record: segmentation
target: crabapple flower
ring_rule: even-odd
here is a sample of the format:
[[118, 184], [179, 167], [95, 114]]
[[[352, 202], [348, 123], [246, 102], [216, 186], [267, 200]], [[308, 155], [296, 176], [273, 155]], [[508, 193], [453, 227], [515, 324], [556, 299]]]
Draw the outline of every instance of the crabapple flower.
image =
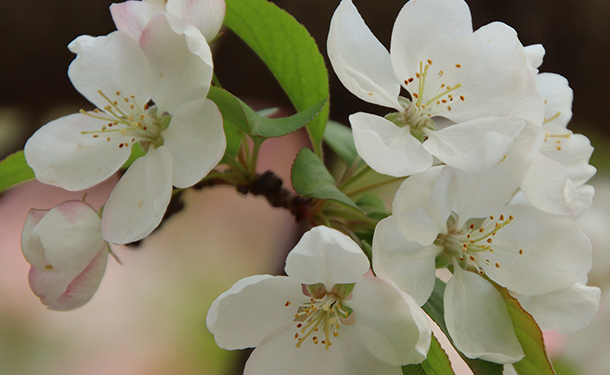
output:
[[[404, 182], [397, 193], [393, 206], [393, 215], [383, 220], [377, 225], [373, 240], [373, 269], [379, 277], [391, 280], [402, 290], [410, 294], [421, 304], [425, 303], [433, 288], [435, 280], [435, 267], [453, 266], [453, 276], [448, 282], [444, 297], [446, 324], [457, 348], [470, 358], [479, 358], [500, 363], [512, 363], [522, 358], [523, 352], [516, 338], [502, 296], [481, 274], [513, 292], [529, 296], [538, 296], [568, 288], [585, 278], [591, 267], [591, 243], [575, 222], [563, 216], [551, 214], [526, 205], [507, 205], [485, 216], [466, 216], [463, 212], [483, 212], [479, 208], [465, 207], [459, 203], [460, 193], [455, 191], [456, 179], [450, 167], [434, 167], [426, 172], [413, 176]], [[482, 204], [473, 199], [469, 205]]]
[[31, 289], [50, 310], [69, 310], [82, 306], [90, 300], [98, 287], [106, 267], [109, 250], [108, 244], [102, 237], [100, 217], [90, 206], [80, 201], [66, 201], [48, 210], [39, 210], [33, 209], [28, 212], [21, 237], [22, 252], [31, 266], [28, 277]]
[[[468, 126], [459, 140], [436, 131], [439, 128], [487, 117], [519, 117], [539, 124], [543, 121], [544, 102], [536, 86], [535, 75], [538, 71], [530, 65], [530, 61], [514, 30], [503, 23], [494, 22], [473, 32], [469, 8], [463, 0], [432, 0], [410, 1], [403, 7], [395, 22], [389, 53], [369, 30], [351, 0], [343, 0], [333, 15], [328, 38], [328, 54], [334, 70], [345, 87], [362, 100], [398, 110], [383, 117], [360, 112], [350, 116], [356, 147], [361, 157], [376, 171], [393, 176], [404, 176], [424, 171], [431, 166], [437, 151], [429, 147], [429, 138], [441, 138], [443, 145], [456, 152], [467, 146], [469, 139]], [[503, 137], [495, 132], [500, 123], [489, 120], [479, 124], [478, 131], [495, 139]], [[402, 87], [410, 94], [411, 100], [399, 96]]]
[[537, 76], [538, 87], [545, 100], [545, 119], [542, 127], [545, 132], [545, 140], [536, 159], [521, 186], [522, 195], [517, 195], [515, 202], [529, 203], [540, 209], [553, 213], [578, 217], [591, 206], [594, 193], [593, 187], [585, 184], [596, 172], [595, 168], [588, 163], [593, 151], [591, 144], [586, 136], [579, 134], [574, 134], [566, 128], [572, 114], [571, 110], [573, 94], [567, 80], [560, 75], [548, 73], [542, 73]]
[[226, 6], [224, 0], [144, 0], [142, 1], [127, 1], [111, 5], [110, 9], [113, 19], [118, 30], [128, 33], [134, 40], [139, 40], [142, 31], [153, 16], [160, 12], [165, 12], [195, 26], [199, 30], [209, 43], [216, 37], [222, 25], [226, 10]]
[[99, 109], [71, 115], [52, 121], [37, 131], [25, 145], [25, 158], [39, 181], [71, 190], [82, 190], [103, 181], [117, 171], [129, 157], [133, 145], [137, 144], [147, 153], [132, 164], [112, 191], [104, 208], [102, 219], [103, 236], [109, 242], [123, 244], [145, 238], [159, 224], [171, 197], [172, 185], [181, 188], [192, 186], [207, 174], [221, 159], [226, 145], [220, 112], [214, 103], [206, 98], [212, 75], [212, 63], [209, 47], [201, 33], [193, 26], [160, 12], [150, 19], [137, 42], [121, 30], [98, 38], [81, 35], [68, 46], [77, 56], [70, 66], [68, 74], [75, 88]]
[[207, 315], [207, 325], [219, 346], [226, 349], [256, 348], [246, 364], [244, 374], [310, 374], [313, 368], [320, 368], [325, 373], [352, 375], [377, 374], [402, 374], [400, 366], [410, 363], [419, 363], [425, 359], [431, 339], [431, 331], [424, 313], [410, 297], [383, 280], [366, 274], [369, 270], [369, 261], [355, 242], [338, 231], [319, 225], [306, 233], [287, 257], [285, 270], [288, 276], [257, 275], [239, 281], [214, 301]]

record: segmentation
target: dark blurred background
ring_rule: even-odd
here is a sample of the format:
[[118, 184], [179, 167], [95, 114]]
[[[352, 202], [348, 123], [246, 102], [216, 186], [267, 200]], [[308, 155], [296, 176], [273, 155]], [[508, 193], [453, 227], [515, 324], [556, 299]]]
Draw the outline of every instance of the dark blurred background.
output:
[[[4, 44], [0, 67], [0, 108], [9, 108], [19, 119], [20, 137], [4, 153], [22, 148], [25, 140], [36, 128], [57, 116], [90, 106], [72, 87], [66, 74], [68, 65], [74, 57], [66, 48], [68, 43], [80, 34], [101, 35], [111, 32], [114, 28], [108, 9], [112, 0], [57, 0], [53, 1], [31, 0], [14, 1], [0, 0], [0, 39]], [[492, 21], [503, 21], [516, 29], [524, 45], [542, 43], [547, 51], [541, 71], [558, 73], [568, 78], [575, 92], [574, 117], [570, 127], [576, 132], [583, 133], [591, 137], [595, 146], [603, 149], [610, 135], [606, 125], [606, 113], [610, 78], [608, 60], [610, 56], [610, 0], [469, 0], [475, 29]], [[240, 97], [262, 97], [275, 104], [287, 104], [287, 100], [264, 66], [239, 39], [228, 32], [216, 42], [214, 55], [217, 73], [223, 85]], [[277, 4], [295, 16], [312, 34], [324, 55], [329, 21], [340, 0], [276, 0]], [[364, 18], [381, 42], [388, 46], [394, 20], [405, 0], [353, 0]], [[348, 114], [361, 110], [383, 114], [386, 109], [364, 103], [345, 90], [329, 68], [331, 87], [331, 118], [346, 123]], [[598, 157], [594, 164], [604, 168], [605, 161]]]

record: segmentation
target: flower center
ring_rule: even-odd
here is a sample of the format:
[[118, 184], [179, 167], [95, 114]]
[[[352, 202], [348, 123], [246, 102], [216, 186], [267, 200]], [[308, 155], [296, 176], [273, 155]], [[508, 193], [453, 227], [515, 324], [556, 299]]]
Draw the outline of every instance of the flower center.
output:
[[[467, 224], [461, 229], [456, 229], [453, 223], [457, 221], [453, 215], [448, 221], [449, 231], [448, 235], [440, 235], [436, 242], [444, 247], [444, 254], [459, 259], [459, 263], [464, 269], [473, 270], [484, 275], [484, 271], [480, 268], [481, 264], [491, 265], [489, 260], [485, 258], [485, 252], [493, 253], [495, 250], [493, 244], [493, 237], [505, 226], [511, 223], [515, 219], [511, 214], [507, 217], [501, 214], [498, 219], [493, 216], [484, 219], [479, 225], [473, 223]], [[494, 266], [500, 269], [500, 264], [496, 262]], [[518, 253], [523, 254], [522, 248]]]
[[542, 147], [542, 151], [562, 151], [562, 140], [570, 138], [572, 133], [566, 130], [566, 133], [562, 134], [552, 134], [545, 130], [545, 137], [544, 142]]
[[88, 131], [81, 131], [81, 134], [90, 134], [94, 138], [105, 139], [108, 143], [113, 140], [118, 141], [118, 148], [128, 147], [132, 145], [138, 141], [145, 152], [151, 144], [156, 148], [163, 144], [163, 139], [160, 133], [167, 128], [171, 119], [170, 115], [166, 113], [158, 115], [156, 106], [151, 100], [143, 106], [139, 105], [134, 95], [126, 96], [122, 96], [121, 92], [117, 90], [115, 100], [111, 99], [100, 90], [98, 90], [99, 94], [109, 103], [102, 110], [96, 109], [91, 113], [81, 110], [80, 112], [94, 118], [101, 120], [105, 123], [100, 130]]
[[[457, 95], [456, 91], [461, 87], [461, 83], [449, 84], [444, 80], [445, 71], [441, 69], [436, 70], [432, 68], [433, 62], [430, 58], [425, 61], [419, 61], [419, 68], [414, 77], [410, 77], [404, 80], [405, 87], [413, 99], [400, 98], [405, 112], [393, 113], [385, 117], [399, 126], [410, 126], [412, 135], [421, 140], [425, 139], [424, 129], [430, 129], [434, 130], [434, 123], [431, 118], [447, 111], [451, 111], [453, 102], [465, 101], [467, 99], [462, 95]], [[450, 69], [462, 69], [462, 64], [456, 64]]]
[[[339, 328], [352, 313], [351, 309], [342, 304], [355, 284], [335, 285], [331, 292], [327, 292], [325, 287], [321, 284], [313, 285], [307, 287], [311, 295], [310, 301], [299, 306], [298, 310], [294, 317], [296, 324], [297, 331], [294, 336], [297, 341], [296, 347], [300, 348], [303, 342], [310, 338], [314, 345], [320, 344], [324, 345], [327, 351], [332, 344], [331, 338], [339, 337]], [[323, 338], [317, 337], [323, 333]], [[286, 306], [291, 304], [287, 301]]]

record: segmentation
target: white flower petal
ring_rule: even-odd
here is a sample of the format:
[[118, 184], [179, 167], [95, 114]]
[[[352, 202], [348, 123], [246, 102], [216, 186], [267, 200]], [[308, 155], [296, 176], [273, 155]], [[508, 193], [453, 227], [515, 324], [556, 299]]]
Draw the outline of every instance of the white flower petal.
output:
[[316, 226], [303, 235], [301, 239], [287, 257], [285, 269], [287, 275], [303, 284], [309, 285], [323, 283], [329, 292], [335, 284], [356, 283], [370, 268], [369, 261], [360, 248], [352, 239], [338, 231], [324, 226]]
[[292, 328], [285, 326], [280, 328], [268, 337], [254, 350], [245, 366], [244, 375], [262, 375], [277, 374], [308, 375], [312, 373], [312, 369], [323, 369], [324, 373], [343, 375], [398, 375], [402, 374], [400, 366], [391, 365], [376, 358], [364, 347], [354, 325], [343, 325], [340, 329], [339, 336], [333, 341], [333, 345], [326, 350], [323, 344], [314, 345], [312, 341], [304, 343], [300, 348], [296, 348]]
[[590, 141], [586, 136], [579, 134], [575, 134], [558, 124], [550, 123], [543, 126], [543, 128], [548, 134], [545, 144], [541, 151], [546, 156], [560, 164], [569, 171], [569, 177], [573, 184], [577, 186], [584, 184], [596, 173], [596, 168], [589, 164], [589, 160], [594, 149], [591, 145]]
[[503, 364], [516, 362], [523, 358], [524, 354], [515, 334], [511, 318], [508, 314], [504, 300], [497, 290], [488, 282], [477, 274], [463, 270], [459, 267], [455, 267], [455, 273], [447, 284], [444, 297], [445, 317], [447, 328], [457, 349], [469, 358], [477, 358]]
[[458, 215], [458, 227], [462, 226], [468, 219], [485, 217], [493, 213], [505, 205], [514, 195], [526, 175], [530, 165], [538, 154], [544, 137], [542, 130], [539, 126], [531, 122], [525, 122], [525, 126], [521, 131], [506, 157], [499, 164], [492, 168], [474, 173], [468, 173], [457, 170], [453, 170], [457, 187], [454, 193], [453, 209]]
[[[80, 201], [68, 201], [52, 208], [46, 214], [30, 232], [30, 236], [37, 236], [44, 251], [44, 256], [47, 262], [45, 267], [49, 265], [61, 272], [80, 272], [86, 267], [104, 244], [101, 234], [100, 219], [96, 212], [88, 205]], [[30, 252], [26, 246], [24, 253]], [[25, 245], [29, 241], [22, 241]]]
[[152, 77], [149, 65], [145, 56], [135, 40], [125, 33], [117, 31], [105, 36], [93, 38], [86, 36], [77, 38], [68, 46], [71, 51], [78, 54], [69, 67], [68, 74], [73, 85], [80, 93], [96, 106], [101, 109], [110, 104], [99, 92], [100, 91], [111, 100], [115, 100], [117, 91], [123, 96], [133, 95], [143, 106], [150, 98]]
[[355, 318], [355, 324], [362, 341], [369, 351], [382, 361], [395, 365], [402, 365], [421, 362], [426, 358], [430, 344], [431, 336], [431, 330], [425, 314], [412, 298], [375, 277], [365, 277], [356, 284], [352, 292], [352, 299], [346, 302], [348, 306], [354, 310]]
[[567, 79], [558, 74], [548, 73], [542, 73], [537, 75], [537, 80], [538, 88], [545, 100], [545, 121], [549, 121], [549, 123], [556, 124], [566, 127], [572, 116], [572, 112], [573, 92], [569, 85]]
[[42, 270], [48, 263], [45, 256], [43, 247], [38, 236], [32, 233], [32, 231], [49, 210], [42, 210], [30, 209], [27, 214], [23, 229], [21, 235], [21, 246], [22, 252], [28, 263], [34, 267]]
[[81, 113], [60, 118], [49, 123], [41, 128], [27, 141], [24, 151], [27, 163], [34, 170], [37, 180], [69, 190], [82, 190], [102, 182], [117, 171], [130, 155], [130, 147], [118, 148], [119, 143], [124, 139], [112, 137], [111, 141], [106, 141], [103, 135], [94, 139], [91, 134], [80, 134], [84, 131], [100, 131], [102, 126], [107, 124], [102, 121]]
[[156, 4], [152, 4], [145, 1], [125, 1], [121, 3], [115, 3], [110, 6], [110, 10], [114, 23], [119, 31], [127, 33], [130, 37], [136, 41], [138, 41], [143, 30], [150, 19], [158, 13], [165, 11], [165, 0], [161, 0]]
[[104, 239], [111, 243], [124, 244], [142, 239], [150, 234], [160, 223], [171, 198], [172, 189], [171, 176], [172, 159], [169, 150], [164, 146], [155, 149], [151, 146], [146, 155], [136, 160], [121, 178], [111, 193], [104, 207], [102, 218], [102, 228]]
[[495, 252], [485, 252], [485, 258], [490, 261], [490, 265], [480, 264], [481, 267], [492, 280], [514, 292], [531, 295], [541, 294], [567, 288], [586, 277], [592, 266], [591, 253], [591, 242], [574, 221], [568, 218], [544, 212], [529, 206], [516, 205], [507, 207], [493, 216], [499, 217], [501, 212], [507, 218], [510, 214], [515, 218], [496, 233], [491, 244]]
[[373, 239], [373, 269], [378, 277], [389, 280], [396, 284], [398, 288], [410, 294], [420, 306], [426, 303], [434, 288], [435, 280], [435, 258], [442, 251], [441, 247], [435, 245], [423, 246], [415, 242], [407, 240], [401, 232], [396, 223], [393, 215], [380, 221], [376, 227]]
[[586, 286], [586, 280], [582, 282], [577, 283], [571, 287], [557, 291], [535, 296], [531, 296], [516, 294], [515, 296], [524, 309], [532, 315], [543, 330], [549, 330], [556, 329], [559, 334], [571, 334], [589, 325], [598, 312], [601, 296], [601, 292], [599, 288]]
[[400, 84], [394, 75], [389, 53], [371, 32], [353, 4], [351, 0], [343, 0], [336, 10], [332, 18], [327, 43], [328, 55], [334, 70], [340, 80], [347, 89], [362, 100], [383, 106], [403, 110], [397, 99], [400, 92]]
[[544, 211], [556, 214], [563, 215], [575, 216], [581, 213], [579, 197], [578, 192], [569, 177], [569, 171], [561, 165], [540, 153], [532, 164], [526, 176], [521, 185], [521, 190], [532, 205]]
[[174, 186], [181, 188], [187, 188], [201, 180], [208, 172], [214, 168], [223, 156], [226, 146], [222, 117], [215, 103], [208, 99], [201, 98], [183, 105], [174, 113], [167, 129], [160, 134], [164, 140], [164, 144], [169, 150], [172, 156], [172, 181]]
[[544, 56], [546, 51], [542, 44], [538, 44], [526, 46], [524, 48], [528, 60], [531, 67], [535, 69], [539, 68], [543, 61]]
[[349, 120], [352, 126], [355, 144], [359, 155], [377, 172], [393, 176], [400, 177], [425, 171], [432, 165], [432, 157], [423, 147], [420, 141], [411, 135], [408, 126], [401, 128], [380, 116], [359, 112], [350, 116]]
[[293, 321], [299, 305], [310, 300], [303, 294], [301, 284], [297, 281], [281, 276], [258, 275], [241, 279], [227, 291], [220, 295], [213, 303], [208, 313], [207, 320], [207, 327], [214, 335], [217, 345], [225, 349], [240, 349], [257, 346], [264, 339], [278, 328], [284, 326], [288, 330], [292, 330], [288, 335], [291, 340], [290, 346], [297, 345], [293, 335], [297, 330], [296, 325]]
[[[428, 58], [433, 60], [444, 53], [443, 49], [449, 46], [462, 38], [472, 34], [472, 23], [469, 9], [466, 3], [460, 0], [429, 0], [427, 1], [410, 1], [405, 4], [395, 21], [391, 42], [391, 61], [396, 75], [401, 81], [415, 76], [418, 71], [420, 61], [426, 62]], [[460, 63], [457, 61], [452, 64]]]
[[206, 97], [210, 86], [212, 75], [212, 62], [210, 49], [205, 39], [195, 27], [179, 19], [165, 13], [159, 13], [150, 20], [142, 32], [139, 43], [142, 50], [146, 56], [153, 72], [152, 77], [153, 86], [152, 99], [157, 105], [161, 113], [167, 110], [171, 115], [184, 103]]
[[403, 182], [396, 194], [392, 208], [394, 220], [405, 238], [410, 241], [415, 241], [423, 245], [431, 245], [440, 233], [447, 233], [447, 220], [451, 214], [453, 207], [453, 192], [455, 188], [453, 184], [453, 175], [451, 169], [446, 167], [432, 167], [426, 172], [414, 175]]
[[192, 24], [199, 29], [209, 43], [217, 35], [223, 23], [226, 10], [226, 6], [224, 0], [168, 0], [166, 7], [168, 12]]
[[451, 126], [439, 131], [427, 131], [428, 139], [422, 144], [425, 149], [444, 163], [457, 169], [467, 172], [474, 172], [495, 166], [506, 157], [518, 134], [525, 125], [524, 121], [515, 121], [498, 117], [490, 117], [468, 121]]

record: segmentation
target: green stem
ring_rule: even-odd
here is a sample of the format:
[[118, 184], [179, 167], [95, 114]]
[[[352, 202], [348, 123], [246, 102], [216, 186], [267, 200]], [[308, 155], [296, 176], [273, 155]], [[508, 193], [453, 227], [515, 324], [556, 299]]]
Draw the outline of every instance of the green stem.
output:
[[368, 165], [364, 165], [363, 167], [352, 176], [338, 186], [339, 190], [343, 191], [345, 188], [351, 185], [359, 180], [372, 170]]
[[349, 192], [344, 193], [348, 196], [352, 196], [371, 189], [382, 186], [392, 183], [404, 180], [406, 178], [404, 177], [398, 177], [388, 180], [384, 181], [359, 188]]
[[256, 176], [256, 170], [258, 158], [259, 153], [261, 144], [262, 144], [265, 139], [266, 138], [258, 137], [254, 137], [253, 140], [253, 147], [249, 162], [248, 169], [249, 176], [253, 177], [252, 178]]

